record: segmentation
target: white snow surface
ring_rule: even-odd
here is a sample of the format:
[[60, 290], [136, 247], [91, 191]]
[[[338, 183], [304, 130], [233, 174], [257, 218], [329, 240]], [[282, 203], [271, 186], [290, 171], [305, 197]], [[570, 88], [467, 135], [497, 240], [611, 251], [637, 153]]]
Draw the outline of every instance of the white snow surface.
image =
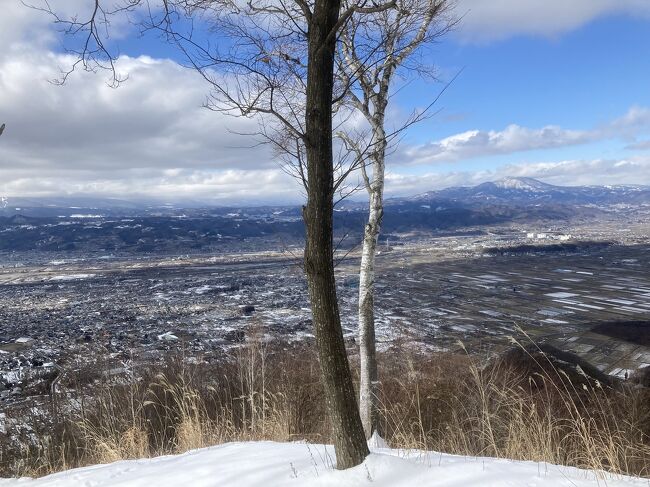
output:
[[513, 189], [531, 192], [542, 192], [554, 187], [553, 186], [542, 182], [532, 178], [522, 177], [506, 177], [494, 182], [497, 187], [504, 189]]
[[76, 273], [78, 274], [59, 275], [51, 277], [49, 281], [70, 281], [93, 278], [97, 274], [92, 274]]
[[362, 465], [343, 471], [333, 469], [334, 454], [333, 447], [303, 443], [246, 442], [228, 444], [192, 451], [181, 455], [126, 461], [71, 470], [36, 479], [0, 479], [0, 487], [177, 487], [181, 486], [204, 487], [283, 487], [287, 486], [348, 487], [358, 486], [383, 487], [443, 486], [448, 487], [597, 487], [648, 486], [648, 479], [614, 476], [542, 463], [455, 456], [430, 452], [393, 450], [385, 448], [372, 448], [373, 452]]

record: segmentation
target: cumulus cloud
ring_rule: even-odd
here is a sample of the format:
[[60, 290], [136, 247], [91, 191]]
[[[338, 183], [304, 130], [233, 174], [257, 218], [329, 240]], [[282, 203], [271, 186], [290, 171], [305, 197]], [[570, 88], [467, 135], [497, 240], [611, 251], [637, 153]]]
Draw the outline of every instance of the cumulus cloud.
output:
[[406, 163], [416, 164], [457, 161], [475, 157], [509, 153], [574, 145], [594, 141], [595, 134], [585, 131], [567, 130], [557, 126], [547, 126], [540, 129], [532, 129], [515, 125], [511, 125], [500, 131], [490, 131], [472, 130], [461, 133], [419, 146], [405, 149], [403, 157]]
[[650, 158], [634, 156], [630, 158], [620, 159], [573, 160], [556, 162], [545, 162], [525, 164], [508, 165], [498, 170], [501, 174], [514, 176], [538, 178], [552, 184], [567, 185], [598, 185], [602, 184], [611, 185], [637, 184], [644, 185], [650, 184]]
[[129, 80], [118, 89], [109, 88], [100, 74], [81, 72], [70, 78], [64, 87], [53, 86], [50, 82], [56, 65], [72, 62], [64, 56], [34, 52], [0, 62], [0, 105], [7, 128], [3, 145], [4, 156], [0, 162], [0, 168], [35, 165], [70, 169], [76, 167], [101, 171], [112, 171], [127, 168], [184, 168], [188, 167], [235, 168], [239, 166], [267, 167], [273, 164], [269, 153], [262, 148], [249, 149], [254, 142], [233, 132], [250, 132], [256, 128], [256, 121], [210, 112], [202, 107], [207, 87], [194, 73], [171, 61], [146, 58], [119, 58], [118, 67], [129, 73]]
[[629, 109], [627, 113], [620, 117], [614, 120], [609, 124], [601, 129], [604, 134], [622, 135], [623, 136], [633, 137], [637, 135], [639, 130], [650, 127], [650, 109], [645, 107], [638, 106], [634, 106]]
[[[50, 83], [72, 59], [52, 50], [59, 37], [51, 30], [49, 16], [26, 8], [18, 1], [4, 4], [0, 24], [0, 120], [8, 125], [0, 141], [0, 194], [13, 196], [67, 194], [89, 194], [124, 197], [149, 197], [181, 200], [190, 198], [225, 202], [248, 201], [300, 201], [300, 186], [278, 168], [269, 147], [254, 146], [255, 141], [237, 134], [256, 130], [256, 122], [215, 113], [202, 108], [208, 88], [200, 76], [170, 60], [141, 57], [120, 57], [117, 70], [129, 74], [129, 80], [118, 89], [108, 88], [105, 73], [76, 72], [62, 88]], [[646, 149], [647, 142], [635, 138], [650, 126], [650, 109], [635, 106], [623, 116], [606, 125], [588, 130], [572, 130], [552, 125], [536, 129], [511, 125], [502, 130], [471, 130], [419, 146], [402, 148], [394, 158], [395, 162], [429, 164], [582, 144], [613, 137], [626, 138], [629, 149]], [[574, 2], [502, 0], [488, 3], [481, 0], [460, 0], [461, 10], [469, 7], [464, 34], [478, 40], [524, 32], [551, 34], [561, 32], [611, 12], [650, 13], [650, 5], [645, 1], [578, 0]], [[416, 192], [444, 186], [473, 183], [508, 175], [526, 175], [560, 183], [641, 181], [649, 171], [647, 159], [633, 158], [619, 161], [569, 161], [505, 166], [492, 171], [437, 173], [414, 177], [396, 172], [388, 176], [387, 189], [394, 194]], [[66, 16], [89, 7], [86, 0], [60, 0], [51, 4]]]
[[458, 14], [465, 14], [461, 26], [460, 35], [464, 40], [472, 42], [486, 42], [505, 39], [514, 35], [535, 35], [549, 37], [560, 35], [580, 27], [598, 18], [613, 14], [626, 14], [632, 16], [650, 16], [650, 3], [646, 0], [497, 0], [490, 1], [481, 0], [458, 0]]
[[[45, 8], [48, 3], [44, 0], [7, 0], [2, 2], [2, 14], [0, 18], [0, 58], [18, 49], [43, 49], [61, 43], [61, 36], [57, 34], [57, 30], [53, 25], [53, 17], [39, 9]], [[82, 18], [87, 17], [94, 7], [94, 3], [86, 0], [49, 0], [49, 4], [63, 20], [75, 17]], [[111, 37], [115, 38], [128, 31], [128, 22], [126, 18], [115, 18], [111, 25]], [[34, 8], [27, 8], [28, 4]]]
[[165, 201], [182, 203], [192, 201], [219, 204], [264, 203], [272, 202], [281, 203], [298, 203], [301, 199], [301, 195], [294, 180], [279, 170], [273, 169], [257, 170], [233, 169], [217, 171], [167, 169], [169, 170], [130, 170], [120, 171], [110, 177], [90, 171], [85, 172], [73, 171], [42, 171], [36, 179], [8, 171], [9, 180], [0, 182], [0, 194], [40, 196], [65, 195], [77, 195], [116, 197], [126, 199]]
[[[539, 129], [528, 128], [517, 125], [511, 125], [500, 131], [471, 130], [417, 146], [408, 147], [399, 152], [395, 159], [406, 164], [427, 164], [459, 161], [479, 157], [508, 154], [543, 149], [566, 147], [615, 138], [633, 139], [641, 133], [647, 132], [650, 128], [650, 109], [643, 107], [633, 106], [624, 115], [608, 123], [589, 130], [573, 130], [555, 126], [546, 126]], [[633, 142], [628, 147], [633, 149], [641, 147]]]
[[[0, 122], [8, 125], [0, 143], [0, 195], [24, 195], [82, 193], [141, 196], [168, 195], [230, 200], [240, 197], [287, 198], [298, 189], [279, 170], [269, 147], [256, 145], [257, 141], [238, 134], [254, 132], [258, 122], [209, 111], [203, 107], [209, 88], [201, 77], [173, 61], [162, 59], [120, 57], [117, 64], [119, 72], [128, 73], [130, 79], [117, 90], [107, 86], [105, 73], [76, 72], [63, 87], [51, 83], [60, 73], [60, 67], [71, 66], [73, 58], [50, 51], [51, 33], [46, 27], [52, 19], [12, 1], [0, 17], [0, 41], [6, 49], [0, 50]], [[74, 0], [64, 5], [71, 13], [87, 1]], [[40, 36], [29, 38], [28, 32], [41, 32]]]
[[629, 158], [621, 159], [572, 160], [560, 161], [523, 163], [503, 165], [497, 168], [475, 171], [457, 171], [441, 173], [436, 172], [414, 175], [390, 171], [386, 178], [387, 194], [393, 196], [409, 195], [454, 186], [469, 186], [510, 176], [519, 177], [531, 177], [552, 184], [569, 186], [584, 185], [623, 185], [632, 183], [642, 185], [650, 185], [650, 157], [636, 156]]
[[[237, 134], [254, 131], [257, 122], [211, 112], [201, 106], [206, 96], [206, 87], [196, 75], [171, 61], [146, 58], [121, 58], [118, 65], [129, 74], [129, 81], [118, 89], [109, 88], [101, 74], [77, 73], [65, 86], [57, 87], [48, 82], [59, 63], [71, 61], [53, 53], [26, 52], [20, 57], [9, 57], [0, 61], [0, 104], [2, 117], [7, 126], [0, 148], [0, 170], [3, 174], [0, 189], [4, 194], [14, 194], [18, 187], [16, 181], [32, 181], [33, 188], [20, 185], [21, 189], [31, 193], [42, 178], [61, 176], [82, 181], [90, 173], [96, 180], [110, 181], [145, 172], [147, 176], [164, 177], [167, 170], [195, 170], [208, 171], [275, 170], [276, 166], [270, 150], [265, 146], [251, 147], [256, 141]], [[130, 191], [141, 191], [145, 180], [131, 179]], [[71, 185], [61, 183], [60, 192], [66, 192]]]

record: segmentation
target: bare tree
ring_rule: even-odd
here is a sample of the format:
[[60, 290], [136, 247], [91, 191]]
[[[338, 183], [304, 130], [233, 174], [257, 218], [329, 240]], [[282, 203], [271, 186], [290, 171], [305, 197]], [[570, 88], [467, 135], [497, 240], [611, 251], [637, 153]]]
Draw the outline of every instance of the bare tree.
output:
[[117, 70], [116, 56], [106, 39], [111, 20], [117, 14], [129, 15], [144, 30], [155, 30], [182, 51], [189, 66], [202, 75], [212, 89], [208, 108], [244, 117], [258, 117], [261, 136], [267, 141], [277, 141], [278, 147], [294, 155], [298, 163], [294, 166], [306, 190], [307, 202], [303, 209], [306, 234], [304, 261], [326, 401], [331, 419], [338, 468], [347, 468], [361, 463], [368, 453], [357, 404], [341, 327], [334, 272], [333, 217], [334, 196], [348, 171], [344, 170], [335, 183], [332, 117], [334, 101], [334, 70], [337, 39], [342, 29], [356, 16], [373, 14], [392, 8], [395, 0], [383, 4], [361, 0], [341, 8], [340, 0], [265, 0], [244, 2], [232, 0], [125, 0], [109, 8], [99, 0], [95, 0], [87, 19], [58, 17], [46, 2], [37, 7], [53, 15], [55, 24], [73, 40], [71, 49], [78, 61], [63, 73], [62, 81], [78, 67], [88, 70], [107, 68], [111, 74], [111, 85], [116, 86], [125, 79]]
[[433, 69], [416, 56], [425, 46], [430, 45], [453, 28], [457, 21], [452, 15], [452, 0], [398, 0], [395, 8], [360, 17], [353, 17], [342, 31], [339, 49], [339, 74], [350, 87], [345, 100], [361, 113], [369, 126], [368, 133], [343, 131], [337, 133], [364, 164], [360, 164], [363, 185], [368, 193], [369, 212], [364, 231], [360, 269], [358, 327], [360, 358], [360, 412], [366, 436], [370, 438], [379, 426], [377, 390], [378, 382], [374, 310], [375, 259], [383, 212], [386, 155], [389, 148], [407, 128], [429, 116], [435, 99], [428, 106], [414, 112], [401, 126], [388, 130], [386, 122], [386, 114], [396, 76], [401, 72], [432, 76]]

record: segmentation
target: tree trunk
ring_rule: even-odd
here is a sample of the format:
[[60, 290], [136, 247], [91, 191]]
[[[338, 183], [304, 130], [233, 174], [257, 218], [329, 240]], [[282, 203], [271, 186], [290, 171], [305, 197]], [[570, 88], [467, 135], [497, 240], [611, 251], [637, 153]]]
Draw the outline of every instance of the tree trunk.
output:
[[378, 378], [376, 353], [374, 312], [375, 255], [383, 212], [382, 197], [383, 183], [382, 187], [371, 190], [368, 221], [365, 228], [364, 235], [360, 268], [358, 321], [359, 321], [360, 383], [360, 413], [366, 438], [370, 438], [375, 431], [379, 432], [378, 391]]
[[369, 453], [362, 427], [341, 326], [336, 290], [333, 257], [333, 181], [334, 177], [332, 139], [332, 107], [333, 73], [336, 33], [332, 33], [339, 16], [340, 0], [316, 0], [309, 24], [308, 49], [308, 69], [306, 101], [306, 137], [307, 173], [308, 177], [307, 204], [303, 211], [306, 230], [306, 241], [304, 261], [310, 296], [314, 327], [327, 405], [332, 425], [338, 469], [344, 469], [360, 464]]

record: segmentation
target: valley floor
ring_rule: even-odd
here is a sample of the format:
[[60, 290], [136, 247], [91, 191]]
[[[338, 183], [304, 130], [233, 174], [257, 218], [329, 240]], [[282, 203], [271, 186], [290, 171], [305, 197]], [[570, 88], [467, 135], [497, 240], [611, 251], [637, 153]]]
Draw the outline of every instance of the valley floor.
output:
[[613, 476], [543, 463], [514, 461], [499, 459], [455, 456], [431, 452], [373, 449], [373, 453], [362, 465], [344, 472], [333, 469], [334, 453], [330, 446], [299, 443], [245, 442], [233, 443], [192, 451], [182, 455], [119, 462], [71, 470], [38, 479], [0, 479], [0, 487], [149, 487], [174, 487], [186, 485], [194, 487], [223, 487], [227, 486], [248, 487], [318, 486], [347, 487], [366, 485], [379, 487], [426, 486], [467, 487], [477, 486], [486, 487], [532, 487], [649, 486], [649, 479]]

